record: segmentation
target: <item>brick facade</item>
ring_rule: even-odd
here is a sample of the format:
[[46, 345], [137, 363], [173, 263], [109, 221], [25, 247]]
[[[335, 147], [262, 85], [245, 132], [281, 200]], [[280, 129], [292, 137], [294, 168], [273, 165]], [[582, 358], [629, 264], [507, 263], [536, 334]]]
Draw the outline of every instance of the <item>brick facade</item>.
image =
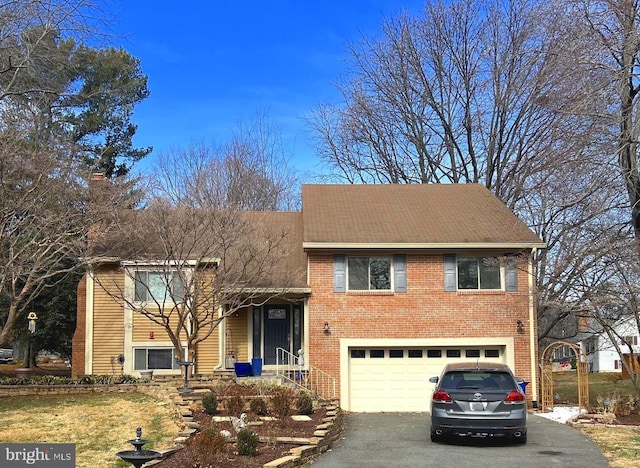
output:
[[[309, 299], [309, 337], [310, 363], [336, 377], [340, 375], [340, 340], [352, 338], [393, 338], [406, 339], [469, 338], [482, 346], [483, 338], [512, 337], [514, 342], [515, 373], [527, 381], [532, 381], [531, 364], [535, 357], [531, 355], [529, 314], [530, 310], [530, 299], [527, 265], [520, 265], [518, 272], [518, 288], [517, 292], [471, 290], [451, 292], [445, 292], [444, 288], [443, 253], [407, 255], [407, 292], [357, 292], [333, 293], [333, 255], [309, 254], [309, 279], [312, 292]], [[524, 325], [524, 332], [518, 332], [516, 323], [520, 320]], [[329, 335], [323, 331], [325, 321], [329, 324], [331, 331]]]

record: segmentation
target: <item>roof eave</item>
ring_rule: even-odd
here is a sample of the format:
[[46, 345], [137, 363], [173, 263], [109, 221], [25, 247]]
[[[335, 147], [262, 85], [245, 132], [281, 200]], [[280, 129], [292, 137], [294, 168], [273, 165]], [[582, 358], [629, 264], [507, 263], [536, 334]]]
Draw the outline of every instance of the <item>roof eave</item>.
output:
[[413, 249], [429, 249], [433, 250], [452, 249], [458, 250], [463, 249], [523, 249], [546, 248], [546, 243], [542, 242], [516, 242], [494, 243], [483, 242], [473, 243], [347, 243], [325, 242], [303, 242], [303, 248], [307, 250], [322, 249], [320, 250], [335, 249], [347, 250], [366, 249], [378, 250]]

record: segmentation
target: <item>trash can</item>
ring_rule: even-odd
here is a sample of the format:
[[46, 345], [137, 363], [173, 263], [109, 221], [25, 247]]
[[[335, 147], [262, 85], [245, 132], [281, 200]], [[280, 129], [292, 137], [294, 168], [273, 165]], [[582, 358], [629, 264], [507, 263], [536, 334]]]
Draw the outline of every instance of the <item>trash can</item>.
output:
[[262, 365], [263, 363], [262, 358], [253, 358], [251, 364], [252, 372], [253, 376], [261, 376], [262, 370]]

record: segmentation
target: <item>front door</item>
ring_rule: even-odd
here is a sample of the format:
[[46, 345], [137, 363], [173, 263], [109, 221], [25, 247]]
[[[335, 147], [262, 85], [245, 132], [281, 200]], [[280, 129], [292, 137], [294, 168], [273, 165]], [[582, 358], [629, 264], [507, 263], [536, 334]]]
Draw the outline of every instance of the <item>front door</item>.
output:
[[263, 360], [265, 365], [272, 365], [276, 364], [276, 348], [282, 348], [290, 352], [291, 330], [291, 319], [289, 306], [285, 305], [264, 306], [264, 351]]

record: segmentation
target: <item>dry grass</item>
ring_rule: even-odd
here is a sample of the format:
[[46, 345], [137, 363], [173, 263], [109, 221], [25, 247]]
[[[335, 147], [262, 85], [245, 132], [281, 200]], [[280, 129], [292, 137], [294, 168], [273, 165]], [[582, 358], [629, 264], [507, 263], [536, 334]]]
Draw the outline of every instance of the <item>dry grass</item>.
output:
[[[640, 468], [640, 430], [633, 428], [596, 426], [594, 427], [579, 427], [580, 431], [592, 439], [599, 447], [601, 451], [609, 461], [611, 468]], [[590, 373], [588, 377], [589, 381], [589, 405], [594, 411], [600, 406], [598, 400], [604, 398], [610, 398], [615, 395], [635, 395], [635, 390], [630, 380], [623, 380], [619, 373]], [[562, 374], [555, 373], [553, 377], [554, 383], [554, 394], [559, 394], [562, 401], [573, 405], [577, 404], [577, 372], [566, 372]]]
[[640, 430], [636, 429], [616, 427], [581, 427], [580, 431], [592, 439], [599, 447], [601, 451], [609, 461], [611, 468], [640, 468]]
[[165, 448], [171, 445], [178, 430], [172, 406], [139, 393], [123, 394], [61, 395], [57, 396], [3, 398], [0, 402], [0, 440], [6, 443], [36, 443], [43, 442], [76, 444], [76, 468], [102, 467], [107, 468], [118, 468], [128, 466], [115, 456], [116, 451], [133, 449], [127, 440], [135, 438], [135, 428], [142, 425], [144, 438], [150, 441], [144, 448]]

